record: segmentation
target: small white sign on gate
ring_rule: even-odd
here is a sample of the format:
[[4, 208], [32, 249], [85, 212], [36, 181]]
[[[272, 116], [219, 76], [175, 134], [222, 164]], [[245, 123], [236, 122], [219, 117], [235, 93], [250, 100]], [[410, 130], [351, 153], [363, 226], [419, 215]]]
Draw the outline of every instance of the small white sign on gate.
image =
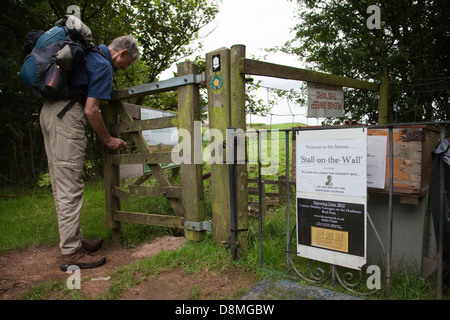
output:
[[308, 99], [307, 118], [319, 118], [342, 117], [344, 116], [344, 97], [343, 88], [338, 86], [322, 84], [319, 83], [307, 82], [308, 94]]

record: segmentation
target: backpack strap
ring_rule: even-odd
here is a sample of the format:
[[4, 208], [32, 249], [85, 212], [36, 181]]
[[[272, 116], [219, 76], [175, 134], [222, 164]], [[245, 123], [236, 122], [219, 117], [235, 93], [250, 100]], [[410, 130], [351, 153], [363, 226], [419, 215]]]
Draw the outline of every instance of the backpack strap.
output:
[[64, 116], [66, 112], [72, 108], [72, 106], [80, 99], [74, 98], [57, 114], [57, 117], [60, 119]]
[[109, 60], [105, 53], [97, 46], [91, 46], [86, 49], [87, 50], [99, 53], [107, 60], [109, 61]]
[[[72, 99], [57, 115], [58, 118], [60, 119], [64, 116], [67, 111], [71, 109], [74, 104], [79, 101], [80, 101], [81, 97], [79, 96]], [[100, 53], [106, 60], [109, 60], [105, 53], [97, 46], [91, 46], [86, 49], [87, 50], [88, 50]]]

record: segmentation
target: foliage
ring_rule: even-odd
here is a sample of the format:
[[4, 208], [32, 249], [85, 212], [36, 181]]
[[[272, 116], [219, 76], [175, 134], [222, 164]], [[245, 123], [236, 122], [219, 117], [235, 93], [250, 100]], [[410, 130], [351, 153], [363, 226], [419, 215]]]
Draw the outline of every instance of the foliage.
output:
[[[385, 0], [377, 1], [345, 0], [341, 1], [329, 0], [316, 1], [308, 0], [298, 0], [299, 8], [298, 12], [299, 22], [294, 29], [296, 37], [278, 49], [298, 56], [306, 62], [310, 67], [334, 74], [376, 82], [380, 81], [382, 71], [385, 67], [389, 73], [390, 105], [390, 121], [405, 122], [427, 120], [448, 120], [450, 116], [449, 105], [449, 68], [450, 22], [449, 15], [450, 3], [442, 0], [427, 0], [423, 1], [405, 0]], [[369, 124], [378, 122], [377, 95], [357, 90], [346, 90], [345, 95], [346, 111], [352, 113], [353, 118], [360, 120], [365, 119]], [[367, 21], [374, 12], [366, 10], [371, 5], [378, 5], [381, 13], [381, 28], [368, 29]]]
[[[0, 150], [0, 186], [9, 181], [38, 180], [40, 174], [47, 166], [39, 124], [39, 113], [42, 103], [23, 88], [18, 75], [25, 55], [21, 49], [26, 33], [32, 29], [47, 30], [64, 15], [69, 5], [79, 5], [81, 12], [81, 19], [92, 31], [94, 44], [109, 44], [112, 39], [125, 34], [132, 34], [141, 45], [142, 53], [140, 61], [126, 71], [118, 71], [114, 81], [115, 88], [121, 88], [157, 80], [158, 75], [177, 61], [191, 54], [201, 45], [197, 40], [199, 30], [211, 21], [217, 12], [217, 5], [211, 0], [164, 0], [135, 0], [123, 1], [103, 0], [99, 1], [89, 0], [77, 2], [70, 0], [21, 0], [23, 1], [9, 0], [2, 7], [0, 29], [2, 36], [0, 40], [0, 107], [2, 111], [0, 122], [0, 135], [7, 143], [11, 137], [5, 127], [7, 123], [23, 135], [24, 155], [30, 174], [26, 177], [15, 174], [11, 163], [16, 153], [7, 148]], [[100, 151], [102, 146], [91, 129], [87, 133], [89, 144], [86, 158], [89, 162], [88, 173], [95, 176], [101, 172], [101, 160]], [[161, 103], [167, 101], [156, 101], [154, 105]], [[11, 148], [16, 147], [11, 141]]]

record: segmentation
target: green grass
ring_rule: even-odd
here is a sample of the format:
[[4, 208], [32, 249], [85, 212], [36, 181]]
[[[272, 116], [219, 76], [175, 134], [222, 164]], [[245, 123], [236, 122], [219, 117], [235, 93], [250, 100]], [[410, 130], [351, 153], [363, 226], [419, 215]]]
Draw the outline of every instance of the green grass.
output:
[[49, 189], [36, 189], [26, 192], [15, 189], [9, 189], [8, 192], [2, 190], [0, 205], [0, 253], [14, 249], [19, 249], [28, 246], [36, 246], [41, 244], [52, 245], [58, 243], [58, 239], [57, 223], [53, 198]]
[[[25, 191], [13, 188], [0, 190], [0, 254], [10, 250], [19, 249], [32, 246], [47, 245], [57, 245], [59, 241], [58, 227], [54, 200], [49, 187], [37, 188]], [[111, 241], [111, 231], [106, 227], [104, 190], [102, 182], [87, 183], [85, 187], [83, 206], [80, 219], [84, 237], [89, 238], [103, 238], [106, 244]], [[123, 223], [121, 241], [123, 245], [133, 247], [140, 243], [171, 232], [164, 228]], [[165, 199], [155, 199], [145, 200], [134, 199], [130, 204], [124, 203], [124, 208], [138, 212], [152, 208], [153, 213], [169, 212], [170, 206]]]

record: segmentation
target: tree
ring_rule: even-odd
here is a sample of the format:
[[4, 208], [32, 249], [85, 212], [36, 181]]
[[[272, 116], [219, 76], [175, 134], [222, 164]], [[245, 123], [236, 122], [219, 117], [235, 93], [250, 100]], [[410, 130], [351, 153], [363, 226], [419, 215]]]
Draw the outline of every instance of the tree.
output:
[[[384, 78], [389, 89], [389, 99], [388, 122], [406, 122], [428, 120], [448, 120], [450, 116], [449, 101], [450, 77], [449, 73], [450, 21], [449, 17], [450, 3], [444, 0], [385, 0], [381, 1], [355, 0], [298, 0], [299, 8], [298, 14], [300, 22], [294, 27], [295, 37], [283, 46], [281, 50], [298, 56], [312, 67], [329, 73], [381, 83]], [[346, 111], [351, 113], [354, 118], [372, 123], [382, 122], [382, 110], [378, 110], [378, 95], [357, 90], [346, 90], [345, 97]], [[367, 21], [374, 18], [374, 12], [367, 9], [371, 5], [376, 5], [380, 10], [380, 27], [369, 29]]]
[[[81, 20], [92, 30], [94, 44], [109, 43], [113, 38], [126, 34], [131, 34], [137, 39], [143, 49], [140, 61], [125, 72], [120, 70], [115, 78], [115, 88], [121, 88], [157, 80], [158, 75], [174, 63], [192, 53], [200, 45], [196, 41], [199, 30], [212, 20], [217, 12], [217, 6], [209, 0], [133, 0], [123, 1], [103, 0], [97, 1], [91, 0], [75, 3], [71, 0], [7, 0], [7, 4], [2, 6], [0, 29], [1, 34], [0, 41], [0, 107], [3, 113], [0, 119], [0, 136], [4, 142], [9, 140], [6, 124], [24, 134], [24, 152], [32, 177], [37, 178], [46, 165], [42, 139], [39, 124], [39, 113], [42, 103], [25, 90], [19, 79], [18, 73], [25, 57], [21, 47], [26, 33], [32, 29], [47, 30], [66, 13], [68, 6], [75, 4], [80, 7]], [[10, 160], [11, 156], [6, 148], [0, 150], [0, 177], [4, 177], [3, 181], [8, 180], [19, 180], [11, 176]], [[95, 151], [96, 136], [91, 133], [92, 147]], [[91, 159], [99, 159], [97, 153]]]

